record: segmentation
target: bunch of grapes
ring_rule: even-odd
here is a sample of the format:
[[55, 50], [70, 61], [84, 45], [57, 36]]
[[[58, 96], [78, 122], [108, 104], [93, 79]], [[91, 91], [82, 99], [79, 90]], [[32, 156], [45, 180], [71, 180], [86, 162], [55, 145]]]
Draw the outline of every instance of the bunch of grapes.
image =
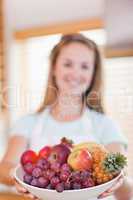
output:
[[58, 192], [62, 192], [65, 190], [69, 190], [86, 188], [91, 187], [95, 185], [93, 180], [92, 177], [92, 172], [88, 170], [80, 171], [73, 171], [71, 167], [67, 164], [69, 163], [59, 164], [61, 163], [57, 162], [50, 163], [47, 159], [43, 158], [39, 158], [36, 163], [27, 162], [27, 163], [23, 165], [23, 168], [25, 173], [23, 178], [24, 182], [33, 186], [43, 188], [55, 190]]

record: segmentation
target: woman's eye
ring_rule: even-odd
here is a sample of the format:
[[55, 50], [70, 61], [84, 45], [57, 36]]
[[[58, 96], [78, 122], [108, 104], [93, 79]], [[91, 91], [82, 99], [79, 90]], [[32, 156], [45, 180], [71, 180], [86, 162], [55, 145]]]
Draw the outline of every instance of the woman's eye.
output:
[[90, 67], [86, 65], [82, 65], [82, 69], [88, 70], [89, 68]]
[[71, 63], [65, 63], [64, 66], [67, 67], [71, 67]]

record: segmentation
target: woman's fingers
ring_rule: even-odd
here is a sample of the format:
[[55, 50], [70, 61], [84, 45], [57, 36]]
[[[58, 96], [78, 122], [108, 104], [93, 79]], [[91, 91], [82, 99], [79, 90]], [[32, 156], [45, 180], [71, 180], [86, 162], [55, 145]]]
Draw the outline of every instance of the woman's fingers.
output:
[[17, 191], [23, 195], [24, 197], [28, 197], [34, 200], [39, 200], [39, 199], [27, 191], [27, 189], [26, 189], [18, 183], [16, 179], [14, 179], [15, 184]]
[[123, 174], [121, 177], [120, 175], [120, 177], [116, 183], [114, 183], [114, 185], [109, 189], [106, 191], [110, 193], [113, 192], [119, 188], [122, 184], [124, 180]]
[[114, 183], [111, 188], [110, 188], [106, 191], [100, 195], [99, 195], [98, 199], [101, 199], [108, 196], [112, 195], [114, 192], [116, 190], [122, 185], [124, 178], [123, 174], [122, 174], [117, 181], [117, 182]]
[[101, 195], [99, 195], [98, 199], [102, 199], [111, 195], [113, 195], [113, 192], [108, 193], [110, 192], [106, 192], [102, 193]]
[[16, 179], [14, 179], [15, 186], [18, 192], [23, 193], [27, 193], [28, 191], [22, 186], [18, 183]]
[[34, 200], [39, 200], [39, 199], [30, 193], [26, 193], [28, 194], [24, 193], [23, 196], [26, 197], [30, 198]]

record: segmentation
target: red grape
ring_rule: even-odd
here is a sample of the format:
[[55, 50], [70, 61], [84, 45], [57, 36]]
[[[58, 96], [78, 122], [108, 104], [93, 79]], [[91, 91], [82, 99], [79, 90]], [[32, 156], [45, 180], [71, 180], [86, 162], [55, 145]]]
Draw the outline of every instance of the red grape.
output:
[[64, 183], [62, 182], [60, 183], [58, 183], [55, 188], [57, 192], [63, 192], [64, 190]]
[[86, 180], [82, 182], [82, 187], [85, 188], [91, 187], [95, 185], [93, 179], [90, 178], [86, 179]]
[[49, 180], [43, 177], [39, 177], [38, 180], [38, 186], [42, 188], [46, 188], [48, 186], [49, 182]]
[[87, 170], [85, 170], [81, 172], [81, 177], [83, 178], [87, 178], [91, 177], [92, 174], [91, 171]]
[[37, 178], [41, 176], [43, 175], [41, 174], [43, 174], [41, 169], [39, 167], [35, 167], [32, 172], [33, 177]]
[[51, 180], [52, 177], [55, 176], [55, 172], [53, 170], [49, 169], [43, 172], [43, 176], [50, 180]]
[[52, 187], [55, 188], [56, 186], [60, 181], [59, 177], [55, 176], [51, 178], [50, 182]]
[[38, 179], [37, 178], [33, 178], [30, 184], [33, 186], [38, 187]]
[[43, 169], [46, 170], [50, 168], [50, 163], [48, 161], [44, 164]]
[[67, 182], [68, 177], [69, 179], [70, 173], [67, 171], [63, 171], [65, 172], [61, 172], [60, 175], [60, 180], [65, 182], [66, 180]]
[[23, 178], [23, 179], [25, 183], [30, 184], [33, 178], [31, 175], [25, 174]]
[[36, 164], [36, 166], [41, 168], [42, 169], [43, 169], [45, 164], [47, 163], [46, 159], [41, 158], [41, 159], [38, 160]]
[[52, 188], [51, 184], [47, 184], [49, 185], [45, 188], [48, 189], [52, 189]]
[[80, 171], [74, 171], [76, 172], [72, 172], [72, 181], [77, 182], [81, 182], [81, 176]]
[[72, 185], [71, 186], [71, 182], [70, 181], [66, 181], [65, 183], [64, 181], [64, 189], [66, 190], [70, 190]]
[[71, 170], [70, 166], [66, 163], [64, 163], [61, 167], [61, 171], [66, 171], [71, 172]]
[[75, 189], [81, 189], [81, 184], [76, 182], [75, 181], [72, 185], [72, 188]]
[[57, 173], [60, 172], [60, 167], [61, 167], [60, 163], [56, 162], [53, 162], [51, 165], [51, 169]]

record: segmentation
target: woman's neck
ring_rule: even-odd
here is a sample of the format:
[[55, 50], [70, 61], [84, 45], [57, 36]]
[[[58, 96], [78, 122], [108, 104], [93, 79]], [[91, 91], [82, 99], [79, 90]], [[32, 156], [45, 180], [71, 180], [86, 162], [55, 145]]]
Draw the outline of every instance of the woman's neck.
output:
[[82, 100], [82, 96], [76, 95], [60, 94], [58, 97], [57, 102], [52, 106], [51, 111], [52, 116], [56, 119], [60, 121], [70, 121], [78, 119], [81, 115], [83, 111], [84, 107]]

